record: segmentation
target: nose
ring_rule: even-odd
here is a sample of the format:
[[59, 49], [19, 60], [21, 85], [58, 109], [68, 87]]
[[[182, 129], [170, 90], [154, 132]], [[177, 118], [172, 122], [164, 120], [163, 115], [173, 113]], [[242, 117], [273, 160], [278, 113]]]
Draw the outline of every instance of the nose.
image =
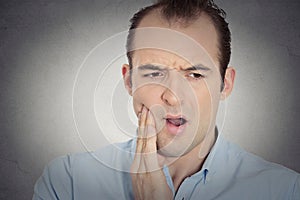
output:
[[169, 106], [175, 106], [179, 104], [180, 104], [179, 101], [179, 100], [173, 92], [168, 88], [166, 88], [162, 95], [162, 98], [163, 102]]
[[161, 98], [164, 103], [169, 106], [180, 106], [183, 102], [182, 103], [182, 98], [181, 91], [182, 89], [180, 85], [180, 81], [178, 80], [171, 80], [165, 87], [163, 92]]

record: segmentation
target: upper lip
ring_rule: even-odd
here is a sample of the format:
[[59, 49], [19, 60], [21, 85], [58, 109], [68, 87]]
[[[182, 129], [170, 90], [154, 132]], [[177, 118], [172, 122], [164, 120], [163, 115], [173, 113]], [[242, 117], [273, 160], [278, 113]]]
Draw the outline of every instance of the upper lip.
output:
[[188, 121], [186, 117], [183, 115], [182, 114], [176, 115], [167, 114], [165, 118], [164, 116], [164, 119], [177, 119], [181, 118], [186, 120], [187, 121]]

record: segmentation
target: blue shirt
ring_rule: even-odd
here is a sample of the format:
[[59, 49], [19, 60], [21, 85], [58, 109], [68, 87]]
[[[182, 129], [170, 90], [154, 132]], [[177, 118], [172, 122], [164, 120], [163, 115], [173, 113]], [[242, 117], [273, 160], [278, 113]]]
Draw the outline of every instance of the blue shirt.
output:
[[[195, 199], [208, 200], [212, 199], [233, 200], [239, 199], [264, 200], [300, 200], [300, 175], [297, 173], [282, 166], [268, 162], [256, 156], [245, 151], [239, 147], [229, 142], [219, 135], [215, 144], [203, 165], [200, 171], [185, 179], [181, 184], [174, 199]], [[135, 139], [128, 142], [110, 145], [96, 152], [89, 152], [65, 156], [53, 160], [44, 170], [43, 174], [37, 181], [34, 190], [33, 200], [50, 199], [58, 199], [65, 200], [72, 199], [76, 200], [111, 199], [133, 199], [133, 195], [130, 174], [128, 173], [132, 162], [135, 150]], [[167, 167], [165, 166], [163, 170], [168, 184], [174, 194], [174, 187]]]

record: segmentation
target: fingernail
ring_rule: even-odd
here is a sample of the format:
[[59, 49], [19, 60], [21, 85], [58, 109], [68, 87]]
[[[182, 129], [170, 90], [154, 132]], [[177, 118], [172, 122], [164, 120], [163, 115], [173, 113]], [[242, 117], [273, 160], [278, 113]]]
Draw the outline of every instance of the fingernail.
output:
[[143, 107], [142, 112], [146, 112], [147, 110], [145, 106], [143, 104]]
[[150, 109], [147, 114], [147, 119], [148, 117], [151, 121], [152, 118], [152, 115], [150, 111]]
[[138, 114], [138, 116], [142, 114], [143, 112], [144, 107], [143, 104]]

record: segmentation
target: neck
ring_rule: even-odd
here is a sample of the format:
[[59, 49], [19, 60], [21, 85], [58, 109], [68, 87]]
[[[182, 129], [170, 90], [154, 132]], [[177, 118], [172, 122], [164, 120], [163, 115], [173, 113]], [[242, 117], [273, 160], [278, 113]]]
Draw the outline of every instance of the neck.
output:
[[177, 191], [180, 185], [183, 181], [186, 178], [196, 173], [201, 170], [204, 163], [210, 151], [216, 140], [217, 136], [217, 131], [216, 129], [216, 134], [213, 133], [208, 135], [210, 135], [210, 137], [206, 137], [203, 141], [203, 142], [198, 145], [189, 152], [186, 154], [176, 159], [169, 167], [169, 171], [172, 178], [175, 191]]

